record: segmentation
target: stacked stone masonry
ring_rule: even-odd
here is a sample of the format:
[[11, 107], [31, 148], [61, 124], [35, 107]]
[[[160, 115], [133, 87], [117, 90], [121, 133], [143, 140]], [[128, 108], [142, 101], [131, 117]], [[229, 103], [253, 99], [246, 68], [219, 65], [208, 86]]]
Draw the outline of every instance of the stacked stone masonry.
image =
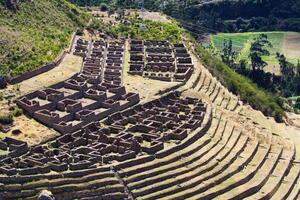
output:
[[17, 103], [26, 113], [47, 126], [60, 132], [62, 136], [48, 143], [29, 148], [26, 143], [19, 144], [20, 148], [13, 149], [7, 142], [0, 143], [2, 148], [10, 151], [7, 155], [2, 157], [1, 172], [8, 175], [18, 175], [46, 174], [52, 171], [59, 172], [69, 170], [73, 171], [92, 168], [114, 161], [123, 161], [134, 158], [142, 152], [152, 155], [164, 149], [164, 143], [170, 141], [180, 141], [186, 138], [191, 131], [201, 125], [206, 107], [200, 100], [189, 98], [181, 98], [180, 93], [176, 92], [143, 105], [138, 104], [139, 100], [138, 94], [132, 93], [127, 93], [122, 83], [122, 73], [124, 49], [124, 41], [107, 42], [103, 40], [93, 41], [85, 41], [78, 38], [77, 45], [84, 49], [85, 54], [81, 72], [67, 80], [45, 89], [28, 94], [19, 99]]
[[[60, 100], [57, 107], [66, 108], [65, 104], [71, 105], [68, 109], [76, 111], [75, 118], [79, 119], [83, 117], [90, 122], [96, 121], [87, 125], [83, 126], [78, 130], [72, 131], [73, 129], [65, 129], [62, 136], [48, 143], [29, 148], [22, 143], [16, 145], [7, 138], [5, 143], [0, 142], [1, 148], [6, 150], [8, 148], [12, 151], [17, 150], [22, 151], [23, 155], [19, 153], [20, 157], [9, 156], [1, 161], [0, 168], [1, 173], [9, 175], [41, 174], [48, 173], [51, 171], [60, 172], [69, 170], [73, 171], [85, 169], [95, 168], [99, 165], [110, 163], [112, 161], [125, 161], [136, 157], [139, 153], [143, 152], [152, 155], [164, 149], [164, 143], [171, 141], [180, 141], [185, 139], [191, 131], [200, 126], [203, 119], [206, 107], [200, 100], [192, 98], [181, 98], [177, 91], [159, 99], [141, 105], [139, 104], [123, 111], [114, 110], [114, 114], [110, 114], [102, 123], [95, 119], [95, 114], [91, 115], [90, 111], [86, 109], [78, 110], [82, 108], [78, 102], [70, 99]], [[135, 96], [128, 96], [129, 100], [133, 99], [138, 100]], [[43, 118], [45, 124], [49, 118]], [[9, 172], [8, 169], [15, 169]]]
[[[17, 103], [29, 115], [46, 125], [59, 131], [61, 136], [42, 144], [30, 147], [26, 143], [8, 137], [0, 140], [0, 150], [6, 153], [0, 157], [0, 199], [36, 199], [40, 190], [51, 190], [57, 200], [82, 199], [231, 199], [298, 199], [300, 190], [300, 163], [295, 161], [295, 147], [290, 141], [282, 140], [276, 135], [269, 135], [271, 144], [259, 140], [243, 129], [236, 127], [236, 123], [230, 120], [219, 110], [213, 110], [199, 99], [190, 97], [176, 90], [150, 102], [140, 103], [138, 94], [126, 92], [122, 82], [122, 73], [125, 41], [108, 41], [103, 40], [91, 41], [78, 40], [76, 45], [82, 49], [84, 60], [81, 71], [69, 79], [45, 89], [31, 93], [19, 99]], [[142, 76], [153, 73], [170, 74], [171, 79], [164, 77], [158, 80], [177, 81], [186, 81], [193, 71], [192, 60], [183, 44], [172, 45], [161, 41], [141, 41], [131, 40], [129, 71]], [[214, 105], [233, 112], [238, 112], [238, 100], [231, 97], [215, 80], [211, 78], [202, 70], [192, 85], [193, 93], [201, 92], [207, 94]]]
[[129, 73], [143, 76], [149, 78], [155, 79], [163, 81], [174, 81], [183, 82], [189, 79], [193, 72], [194, 68], [192, 60], [186, 48], [183, 44], [174, 44], [172, 45], [165, 41], [153, 41], [131, 40], [130, 45], [130, 62]]
[[86, 57], [88, 52], [89, 45], [89, 41], [87, 41], [83, 39], [79, 38], [79, 40], [78, 38], [75, 44], [75, 49], [73, 53], [75, 55], [81, 56], [82, 57]]

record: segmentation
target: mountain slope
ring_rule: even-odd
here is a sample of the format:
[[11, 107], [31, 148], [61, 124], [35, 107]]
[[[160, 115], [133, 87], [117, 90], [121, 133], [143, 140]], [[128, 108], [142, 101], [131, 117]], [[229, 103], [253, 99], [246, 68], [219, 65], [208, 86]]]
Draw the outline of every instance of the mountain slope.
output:
[[[185, 20], [185, 23], [190, 22], [188, 25], [200, 32], [204, 25], [207, 28], [205, 32], [214, 30], [218, 32], [231, 32], [272, 31], [276, 30], [289, 31], [300, 31], [300, 0], [217, 0], [147, 0], [144, 4], [146, 9], [160, 11], [162, 11], [166, 14], [175, 18]], [[126, 0], [122, 1], [118, 0], [68, 0], [79, 5], [98, 6], [102, 3], [106, 3], [110, 6], [116, 9], [120, 7], [131, 8], [140, 8], [141, 5], [139, 0]], [[195, 24], [199, 26], [194, 27]]]
[[89, 17], [82, 10], [70, 3], [64, 0], [24, 0], [20, 1], [6, 0], [0, 0], [0, 74], [3, 75], [17, 76], [23, 73], [34, 69], [55, 59], [62, 49], [68, 45], [72, 33], [78, 26], [82, 26], [87, 22]]

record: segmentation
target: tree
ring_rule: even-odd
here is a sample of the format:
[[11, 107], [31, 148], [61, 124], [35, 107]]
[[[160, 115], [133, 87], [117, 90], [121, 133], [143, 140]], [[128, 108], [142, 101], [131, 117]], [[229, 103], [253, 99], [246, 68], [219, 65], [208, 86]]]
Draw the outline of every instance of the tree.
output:
[[298, 109], [300, 109], [300, 98], [298, 97], [295, 103], [294, 107]]
[[258, 70], [262, 70], [267, 64], [262, 58], [262, 56], [269, 56], [270, 54], [270, 53], [267, 48], [268, 47], [272, 47], [272, 45], [268, 39], [268, 36], [265, 34], [260, 34], [258, 37], [254, 38], [253, 42], [251, 44], [250, 51], [250, 55], [249, 55], [251, 62], [253, 72], [254, 71]]
[[286, 60], [286, 57], [284, 55], [277, 52], [276, 55], [276, 59], [277, 57], [280, 67], [280, 69], [283, 79], [287, 81], [292, 79], [295, 75], [294, 69], [294, 65]]
[[300, 76], [300, 60], [298, 60], [296, 68], [296, 73], [299, 78]]
[[249, 70], [247, 68], [247, 61], [245, 59], [241, 59], [239, 62], [239, 69], [237, 70], [240, 74], [244, 74], [242, 75], [248, 76]]
[[228, 65], [232, 67], [234, 64], [234, 60], [236, 59], [236, 55], [237, 55], [235, 51], [233, 49], [232, 41], [231, 39], [227, 40], [225, 39], [223, 44], [223, 48], [220, 56], [221, 56], [223, 62]]
[[101, 3], [100, 6], [100, 10], [103, 11], [107, 11], [108, 9], [108, 5], [105, 3]]
[[2, 89], [6, 87], [7, 85], [6, 78], [5, 77], [0, 75], [0, 89]]

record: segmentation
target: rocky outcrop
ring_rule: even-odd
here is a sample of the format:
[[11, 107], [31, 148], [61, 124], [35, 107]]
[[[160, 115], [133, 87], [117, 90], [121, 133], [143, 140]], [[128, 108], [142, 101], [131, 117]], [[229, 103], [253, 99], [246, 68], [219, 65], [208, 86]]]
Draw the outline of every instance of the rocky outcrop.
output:
[[46, 190], [42, 190], [40, 194], [39, 195], [37, 200], [55, 200], [54, 196], [53, 195], [50, 191]]

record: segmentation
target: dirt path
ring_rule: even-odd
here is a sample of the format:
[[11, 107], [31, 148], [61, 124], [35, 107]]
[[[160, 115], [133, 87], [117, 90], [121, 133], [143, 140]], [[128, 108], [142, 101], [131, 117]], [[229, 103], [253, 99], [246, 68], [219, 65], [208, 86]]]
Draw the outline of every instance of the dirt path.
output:
[[157, 21], [165, 23], [172, 23], [172, 21], [170, 19], [169, 20], [167, 16], [162, 14], [158, 12], [155, 12], [145, 11], [144, 15], [144, 19], [147, 20]]
[[283, 54], [287, 57], [290, 58], [300, 58], [300, 33], [291, 32], [284, 34], [284, 36], [282, 50]]
[[[4, 91], [0, 91], [8, 94], [12, 94], [17, 95], [13, 98], [16, 98], [23, 95], [43, 88], [48, 87], [56, 83], [63, 81], [67, 79], [76, 73], [80, 71], [82, 60], [83, 58], [69, 54], [67, 54], [61, 64], [57, 67], [47, 72], [34, 77], [24, 81], [16, 85], [11, 85]], [[14, 119], [14, 125], [11, 130], [7, 133], [0, 133], [0, 138], [7, 137], [11, 137], [25, 141], [32, 145], [38, 144], [44, 141], [57, 136], [59, 134], [55, 131], [49, 128], [29, 117], [24, 115], [19, 116]], [[9, 106], [7, 105], [7, 101], [2, 101], [0, 104], [0, 112], [8, 112]], [[13, 135], [11, 131], [18, 130], [22, 132], [18, 135]]]
[[[22, 96], [23, 95], [33, 91], [38, 90], [42, 88], [48, 87], [54, 84], [67, 79], [76, 73], [80, 71], [82, 60], [82, 58], [68, 53], [60, 65], [51, 70], [47, 72], [34, 77], [17, 84], [17, 87], [19, 87]], [[11, 85], [6, 89], [11, 90], [16, 87], [16, 85]]]

